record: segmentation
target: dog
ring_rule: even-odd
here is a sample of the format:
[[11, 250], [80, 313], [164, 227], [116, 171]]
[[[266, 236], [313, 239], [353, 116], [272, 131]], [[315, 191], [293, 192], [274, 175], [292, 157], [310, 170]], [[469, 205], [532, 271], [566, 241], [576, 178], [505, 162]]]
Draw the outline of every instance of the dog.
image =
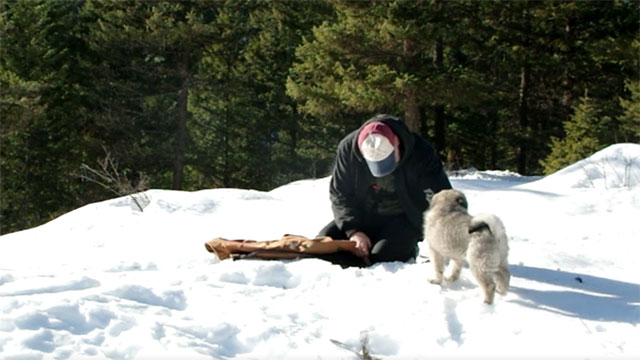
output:
[[[458, 279], [466, 260], [476, 281], [483, 291], [485, 304], [493, 304], [495, 292], [506, 294], [509, 285], [510, 275], [508, 268], [508, 248], [506, 232], [503, 224], [497, 216], [490, 214], [483, 214], [472, 217], [468, 212], [468, 202], [465, 195], [458, 190], [450, 189], [441, 191], [433, 196], [429, 209], [425, 213], [424, 236], [429, 245], [430, 256], [434, 269], [434, 276], [428, 280], [434, 284], [441, 284], [443, 280], [454, 281]], [[445, 278], [443, 272], [448, 259], [451, 263], [448, 274]]]
[[428, 241], [431, 261], [434, 268], [434, 276], [428, 280], [433, 284], [441, 284], [443, 279], [443, 273], [447, 260], [451, 261], [450, 271], [444, 280], [451, 281], [457, 280], [465, 261], [469, 240], [469, 226], [472, 218], [468, 213], [468, 203], [464, 194], [458, 190], [448, 189], [439, 192], [432, 197], [430, 205], [425, 214], [424, 238]]
[[508, 261], [508, 240], [504, 226], [501, 220], [496, 216], [492, 214], [480, 214], [472, 217], [469, 227], [469, 243], [467, 251], [467, 259], [471, 272], [484, 293], [484, 302], [492, 305], [496, 291], [502, 295], [506, 294], [510, 280], [510, 275]]

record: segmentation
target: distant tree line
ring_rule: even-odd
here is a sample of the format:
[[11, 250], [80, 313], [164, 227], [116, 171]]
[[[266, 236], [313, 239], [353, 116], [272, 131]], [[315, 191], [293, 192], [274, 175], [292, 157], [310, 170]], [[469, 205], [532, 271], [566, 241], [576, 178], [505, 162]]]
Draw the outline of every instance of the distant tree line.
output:
[[509, 169], [524, 174], [550, 173], [611, 143], [640, 141], [639, 36], [639, 1], [455, 1], [435, 0], [395, 1], [197, 0], [192, 1], [46, 0], [0, 1], [0, 234], [38, 225], [82, 205], [114, 196], [82, 175], [82, 171], [108, 158], [121, 177], [133, 185], [144, 178], [149, 187], [189, 190], [224, 187], [267, 190], [297, 179], [329, 176], [337, 142], [374, 113], [397, 114], [438, 148], [448, 168]]

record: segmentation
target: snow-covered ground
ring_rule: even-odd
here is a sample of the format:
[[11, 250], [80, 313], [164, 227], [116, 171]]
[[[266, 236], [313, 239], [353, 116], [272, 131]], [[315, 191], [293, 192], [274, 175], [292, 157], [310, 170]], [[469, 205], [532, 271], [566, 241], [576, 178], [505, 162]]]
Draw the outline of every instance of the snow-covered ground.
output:
[[40, 227], [0, 237], [0, 359], [305, 359], [356, 359], [355, 355], [331, 343], [331, 338], [358, 349], [363, 342], [374, 357], [388, 359], [461, 358], [640, 358], [640, 145], [620, 143], [545, 178], [525, 177], [502, 171], [462, 171], [451, 177], [453, 185], [467, 194], [471, 213], [492, 212], [503, 218], [510, 240], [511, 288], [507, 296], [497, 296], [494, 305], [483, 305], [481, 292], [466, 268], [459, 281], [438, 286], [427, 283], [432, 267], [422, 256], [413, 263], [382, 263], [366, 269], [344, 268], [314, 259], [288, 261], [232, 260], [219, 261], [205, 250], [204, 242], [215, 237], [275, 240], [287, 232], [311, 237], [332, 218], [328, 198], [328, 178], [295, 182], [268, 192], [234, 189], [218, 189], [189, 192], [152, 190], [145, 193], [150, 202], [141, 213], [127, 196], [85, 206]]

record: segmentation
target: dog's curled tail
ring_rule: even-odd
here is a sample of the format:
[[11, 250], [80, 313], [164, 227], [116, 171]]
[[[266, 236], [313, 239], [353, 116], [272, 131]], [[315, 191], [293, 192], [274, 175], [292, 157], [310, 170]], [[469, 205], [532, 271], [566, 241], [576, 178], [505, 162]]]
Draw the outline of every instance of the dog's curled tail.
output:
[[493, 214], [484, 213], [473, 216], [470, 222], [469, 229], [469, 235], [475, 232], [484, 231], [489, 231], [495, 237], [498, 242], [506, 244], [507, 240], [506, 231], [504, 225], [500, 219], [500, 218]]

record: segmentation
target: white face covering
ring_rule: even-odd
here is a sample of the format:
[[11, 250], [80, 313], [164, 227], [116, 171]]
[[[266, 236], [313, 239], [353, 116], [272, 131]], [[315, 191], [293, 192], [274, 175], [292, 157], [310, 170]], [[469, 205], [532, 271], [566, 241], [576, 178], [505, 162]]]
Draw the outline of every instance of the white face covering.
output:
[[364, 157], [368, 161], [374, 161], [372, 162], [380, 161], [385, 159], [394, 151], [394, 147], [387, 138], [380, 134], [371, 134], [361, 143], [361, 151]]
[[389, 174], [395, 170], [397, 163], [396, 150], [387, 137], [380, 134], [369, 134], [362, 142], [360, 146], [361, 153], [366, 161], [373, 176], [378, 177], [382, 177]]

